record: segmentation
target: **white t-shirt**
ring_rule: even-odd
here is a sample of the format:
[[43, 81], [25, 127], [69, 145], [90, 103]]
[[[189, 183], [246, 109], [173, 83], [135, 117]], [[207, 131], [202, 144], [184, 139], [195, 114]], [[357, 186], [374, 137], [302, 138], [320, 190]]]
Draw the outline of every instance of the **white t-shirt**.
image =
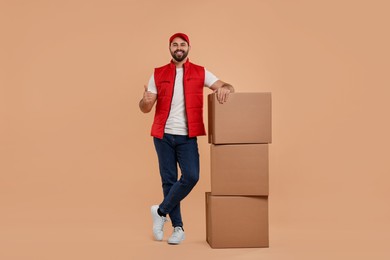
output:
[[[183, 68], [176, 68], [176, 75], [170, 113], [166, 123], [165, 129], [165, 133], [179, 135], [188, 135], [187, 119], [186, 117], [184, 96], [183, 87]], [[204, 85], [208, 88], [214, 84], [218, 79], [215, 75], [205, 69], [205, 80]], [[148, 85], [148, 91], [157, 94], [157, 90], [154, 78], [154, 74], [150, 78]]]

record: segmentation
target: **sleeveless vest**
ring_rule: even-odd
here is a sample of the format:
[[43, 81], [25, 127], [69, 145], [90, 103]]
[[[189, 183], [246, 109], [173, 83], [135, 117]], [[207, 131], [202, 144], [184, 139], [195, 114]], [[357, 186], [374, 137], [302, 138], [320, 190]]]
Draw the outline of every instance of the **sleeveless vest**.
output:
[[[183, 65], [183, 81], [185, 108], [187, 119], [188, 132], [189, 138], [206, 134], [206, 133], [203, 121], [203, 94], [205, 75], [205, 71], [204, 67], [191, 63], [187, 60]], [[154, 75], [157, 91], [157, 101], [154, 120], [151, 131], [151, 135], [162, 140], [164, 133], [165, 125], [169, 115], [173, 96], [174, 86], [176, 74], [176, 67], [172, 60], [169, 64], [155, 69]]]

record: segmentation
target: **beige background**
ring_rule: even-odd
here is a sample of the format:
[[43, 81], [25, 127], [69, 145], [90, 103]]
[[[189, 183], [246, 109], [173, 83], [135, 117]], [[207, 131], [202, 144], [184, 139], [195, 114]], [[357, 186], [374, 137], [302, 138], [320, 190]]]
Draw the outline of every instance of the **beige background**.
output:
[[[8, 260], [19, 259], [157, 259], [251, 259], [389, 259], [388, 242], [390, 238], [389, 182], [390, 178], [389, 148], [390, 144], [389, 35], [388, 1], [355, 1], [351, 0], [311, 1], [206, 0], [194, 1], [114, 1], [104, 0], [56, 1], [0, 0], [0, 125], [0, 259]], [[138, 101], [154, 67], [169, 62], [168, 37], [178, 31], [187, 32], [192, 42], [191, 60], [204, 66], [241, 92], [268, 91], [273, 94], [273, 143], [270, 148], [270, 249], [211, 249], [205, 241], [204, 193], [210, 190], [209, 146], [205, 137], [199, 139], [202, 166], [201, 181], [183, 205], [187, 239], [180, 247], [152, 241], [149, 206], [161, 200], [160, 182], [154, 148], [149, 133], [153, 114], [143, 115], [138, 108]]]

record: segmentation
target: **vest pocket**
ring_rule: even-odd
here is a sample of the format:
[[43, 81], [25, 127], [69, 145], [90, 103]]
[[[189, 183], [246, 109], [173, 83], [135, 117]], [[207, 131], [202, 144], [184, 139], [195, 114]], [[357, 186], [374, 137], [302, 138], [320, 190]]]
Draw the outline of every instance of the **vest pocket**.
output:
[[186, 81], [185, 90], [188, 94], [204, 95], [203, 94], [204, 86], [204, 81], [201, 81], [203, 80], [196, 78], [192, 78], [194, 79], [189, 79]]
[[168, 90], [169, 89], [170, 89], [171, 82], [169, 81], [162, 81], [158, 84], [156, 84], [157, 92], [158, 95], [163, 96], [167, 95], [169, 93]]

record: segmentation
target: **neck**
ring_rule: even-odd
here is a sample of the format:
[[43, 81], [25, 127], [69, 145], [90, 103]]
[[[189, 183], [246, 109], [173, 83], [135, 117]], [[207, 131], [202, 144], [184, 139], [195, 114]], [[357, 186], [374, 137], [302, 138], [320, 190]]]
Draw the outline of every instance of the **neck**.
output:
[[176, 68], [182, 68], [184, 63], [187, 61], [187, 57], [186, 59], [180, 62], [173, 59], [173, 62], [176, 66]]

